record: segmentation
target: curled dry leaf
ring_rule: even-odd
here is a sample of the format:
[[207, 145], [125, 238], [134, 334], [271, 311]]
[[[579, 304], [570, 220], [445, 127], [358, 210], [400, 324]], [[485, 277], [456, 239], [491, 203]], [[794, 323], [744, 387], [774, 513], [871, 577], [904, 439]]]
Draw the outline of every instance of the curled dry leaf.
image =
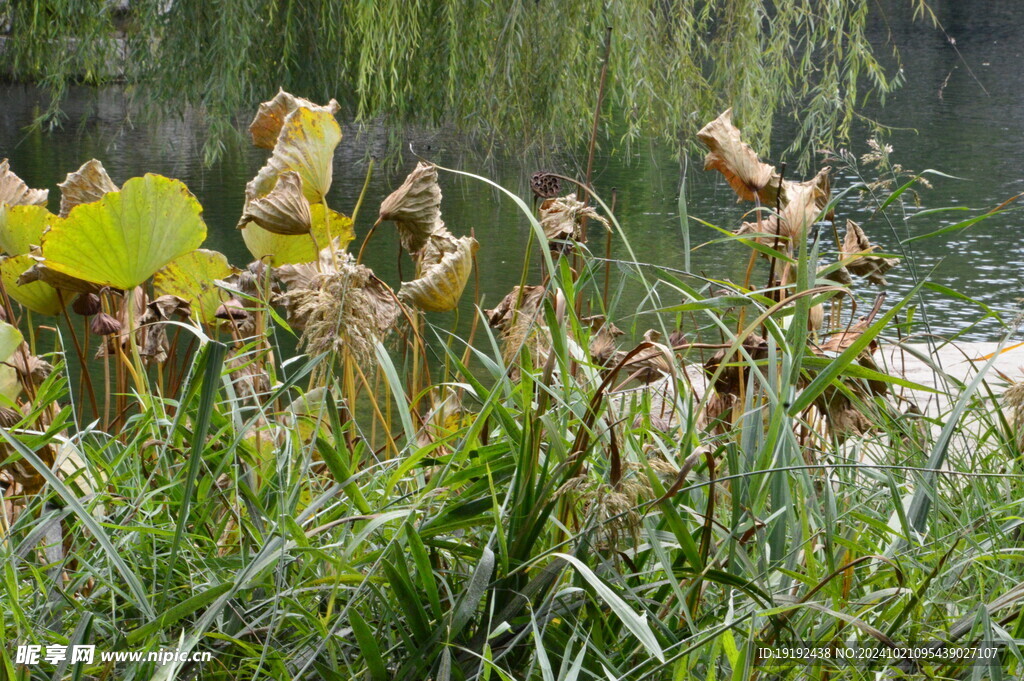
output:
[[592, 333], [589, 348], [591, 357], [596, 363], [602, 366], [609, 366], [616, 352], [616, 339], [625, 333], [602, 315], [595, 315], [589, 317], [585, 317], [580, 320], [581, 324], [591, 327]]
[[264, 229], [254, 222], [248, 223], [242, 230], [242, 237], [250, 252], [257, 261], [265, 262], [272, 267], [279, 267], [287, 265], [313, 262], [317, 260], [318, 248], [325, 249], [332, 239], [336, 250], [344, 250], [355, 237], [351, 219], [318, 203], [310, 207], [312, 230], [307, 234], [288, 235], [275, 233]]
[[22, 343], [10, 357], [8, 362], [17, 371], [19, 378], [23, 385], [30, 385], [37, 388], [52, 373], [53, 367], [50, 363], [37, 356], [32, 355], [27, 343]]
[[11, 170], [7, 158], [0, 162], [0, 205], [7, 204], [8, 206], [29, 205], [46, 206], [49, 189], [32, 189]]
[[25, 257], [25, 264], [32, 263], [17, 277], [17, 285], [23, 285], [38, 282], [44, 283], [55, 289], [76, 293], [99, 293], [103, 286], [64, 274], [48, 267], [43, 258], [35, 254], [39, 252], [36, 248], [31, 255]]
[[608, 221], [603, 217], [592, 207], [576, 199], [574, 195], [545, 200], [540, 207], [540, 223], [546, 235], [549, 240], [566, 240], [581, 241], [581, 223], [584, 217], [598, 222], [609, 228]]
[[813, 179], [803, 182], [784, 181], [782, 186], [781, 213], [783, 235], [794, 241], [807, 232], [816, 220], [828, 201], [830, 191], [828, 178], [831, 169], [825, 166]]
[[287, 118], [292, 112], [301, 107], [314, 111], [325, 111], [333, 116], [339, 111], [340, 107], [337, 101], [332, 98], [327, 105], [321, 106], [303, 98], [292, 95], [281, 88], [272, 100], [261, 103], [257, 113], [249, 128], [254, 146], [273, 150], [281, 130]]
[[119, 190], [118, 186], [112, 181], [100, 161], [92, 159], [83, 164], [75, 173], [68, 173], [64, 182], [57, 184], [61, 191], [60, 217], [66, 217], [75, 206], [95, 202], [101, 198], [107, 193]]
[[551, 346], [550, 333], [540, 318], [540, 309], [547, 290], [542, 286], [527, 286], [522, 288], [515, 286], [494, 309], [484, 311], [490, 326], [500, 331], [502, 336], [502, 351], [504, 360], [512, 366], [515, 373], [517, 364], [513, 361], [524, 346], [530, 351], [535, 366], [541, 365], [546, 359]]
[[394, 221], [398, 229], [401, 242], [406, 251], [410, 253], [417, 253], [426, 245], [429, 235], [442, 228], [440, 205], [442, 196], [439, 185], [436, 167], [432, 164], [420, 162], [408, 176], [401, 186], [386, 198], [380, 207], [380, 219]]
[[[478, 248], [478, 243], [473, 237], [463, 237], [453, 242], [454, 249], [447, 252], [436, 262], [421, 262], [421, 272], [418, 278], [410, 282], [404, 282], [399, 292], [399, 299], [424, 311], [441, 312], [455, 309], [471, 274], [473, 265], [473, 257]], [[440, 253], [440, 248], [433, 256]]]
[[764, 205], [774, 206], [779, 185], [779, 177], [773, 166], [760, 161], [752, 148], [742, 140], [740, 131], [732, 121], [731, 107], [698, 132], [698, 137], [709, 149], [704, 165], [704, 170], [717, 170], [722, 173], [730, 185], [741, 199], [749, 201], [760, 200]]
[[855, 275], [865, 277], [869, 282], [882, 286], [888, 285], [883, 275], [899, 263], [899, 259], [870, 255], [878, 246], [872, 245], [861, 227], [852, 220], [847, 220], [846, 231], [841, 250], [842, 258], [854, 258], [844, 266]]
[[302, 191], [302, 180], [297, 172], [289, 170], [281, 173], [274, 188], [266, 195], [247, 202], [239, 228], [243, 227], [251, 221], [270, 232], [283, 235], [307, 234], [313, 226], [309, 203]]
[[322, 202], [330, 187], [332, 180], [334, 151], [342, 137], [341, 130], [332, 112], [322, 107], [311, 108], [299, 107], [287, 115], [273, 148], [273, 153], [254, 179], [246, 185], [246, 202], [265, 196], [271, 192], [284, 172], [293, 171], [302, 179], [302, 192], [310, 204]]

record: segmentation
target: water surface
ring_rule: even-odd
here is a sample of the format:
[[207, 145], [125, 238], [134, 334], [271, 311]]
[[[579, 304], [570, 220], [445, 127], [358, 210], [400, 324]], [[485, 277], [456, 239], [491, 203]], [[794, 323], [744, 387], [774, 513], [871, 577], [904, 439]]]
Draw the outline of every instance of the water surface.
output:
[[[936, 230], [993, 207], [1024, 190], [1024, 77], [1019, 67], [1024, 50], [1024, 10], [1019, 3], [994, 1], [945, 3], [940, 15], [944, 31], [910, 21], [909, 2], [882, 2], [886, 15], [877, 15], [874, 39], [880, 44], [888, 34], [900, 47], [907, 84], [883, 106], [873, 106], [864, 113], [892, 128], [893, 160], [912, 170], [936, 169], [960, 179], [931, 178], [933, 188], [920, 190], [921, 206], [908, 205], [910, 215], [926, 207], [961, 206], [977, 210], [926, 214], [908, 219], [869, 220], [872, 237], [889, 252], [898, 252], [900, 239]], [[47, 95], [28, 85], [0, 85], [0, 157], [10, 157], [13, 169], [33, 187], [49, 187], [57, 197], [56, 184], [90, 157], [101, 160], [116, 183], [149, 171], [183, 179], [202, 203], [210, 234], [205, 246], [225, 252], [237, 266], [250, 260], [236, 229], [245, 185], [265, 161], [266, 151], [239, 145], [209, 168], [203, 162], [200, 123], [190, 117], [154, 123], [135, 119], [126, 96], [115, 88], [98, 92], [76, 89], [66, 105], [66, 125], [52, 133], [26, 130]], [[628, 154], [608, 142], [597, 156], [593, 183], [607, 200], [615, 188], [617, 214], [640, 261], [681, 268], [685, 258], [678, 214], [678, 193], [683, 173], [673, 150], [656, 142], [634, 146]], [[1024, 249], [1017, 234], [1022, 213], [1017, 210], [983, 222], [965, 231], [907, 247], [915, 265], [898, 267], [888, 276], [893, 294], [908, 290], [921, 274], [1012, 316], [1018, 304]], [[483, 307], [491, 306], [519, 281], [530, 228], [512, 202], [481, 182], [442, 173], [444, 219], [455, 235], [474, 233], [481, 244], [479, 255]], [[485, 157], [438, 133], [409, 136], [415, 152], [440, 164], [482, 174], [528, 199], [527, 177], [542, 166], [580, 177], [585, 163], [584, 144], [541, 161], [506, 152]], [[365, 180], [367, 154], [380, 153], [390, 132], [384, 123], [358, 130], [348, 125], [335, 161], [333, 186], [328, 201], [333, 208], [350, 214]], [[700, 171], [700, 158], [690, 159], [686, 185], [689, 214], [725, 228], [735, 228], [744, 210], [718, 175]], [[692, 270], [712, 278], [742, 280], [747, 254], [739, 245], [717, 244], [692, 251]], [[976, 306], [929, 293], [931, 331], [950, 335], [969, 326], [983, 314]], [[399, 168], [374, 172], [357, 226], [357, 245], [376, 217], [376, 208], [416, 162], [410, 151]], [[374, 240], [365, 262], [396, 289], [401, 279], [395, 230], [387, 225]], [[693, 246], [722, 236], [717, 232], [693, 220], [690, 235]], [[637, 289], [627, 288], [619, 311], [628, 319], [641, 303]], [[989, 321], [966, 334], [977, 341], [996, 339], [1000, 327]], [[856, 157], [867, 152], [868, 127], [860, 126], [849, 145]], [[865, 219], [864, 206], [850, 199], [841, 206], [838, 216]], [[790, 121], [778, 121], [772, 154], [784, 148]], [[840, 191], [858, 179], [847, 173], [836, 177], [832, 186]], [[471, 296], [464, 297], [460, 324], [473, 313]], [[857, 292], [869, 304], [876, 292], [866, 286]], [[614, 257], [627, 257], [622, 245], [616, 243]]]

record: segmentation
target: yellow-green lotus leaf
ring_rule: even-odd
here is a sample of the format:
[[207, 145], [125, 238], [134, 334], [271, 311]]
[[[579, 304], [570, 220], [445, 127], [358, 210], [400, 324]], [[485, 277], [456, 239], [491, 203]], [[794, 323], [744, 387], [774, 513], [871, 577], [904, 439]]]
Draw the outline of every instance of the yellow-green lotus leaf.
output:
[[16, 407], [17, 403], [17, 399], [22, 390], [21, 383], [18, 378], [17, 371], [12, 367], [5, 364], [0, 364], [0, 396], [2, 396], [0, 403], [5, 406]]
[[6, 322], [0, 322], [0, 362], [6, 362], [16, 351], [23, 341], [23, 337], [18, 328]]
[[63, 307], [59, 293], [54, 287], [42, 281], [34, 281], [27, 283], [19, 283], [19, 278], [28, 270], [37, 264], [35, 259], [29, 255], [24, 254], [7, 258], [0, 262], [0, 278], [9, 297], [31, 311], [46, 315], [59, 315]]
[[99, 201], [74, 207], [66, 218], [56, 221], [44, 236], [42, 248], [47, 267], [57, 272], [98, 284], [126, 290], [142, 284], [159, 269], [173, 260], [197, 248], [206, 237], [206, 226], [201, 217], [202, 207], [182, 182], [154, 174], [148, 174], [143, 177], [128, 180], [120, 191], [107, 193]]
[[342, 137], [341, 130], [333, 114], [329, 110], [300, 107], [289, 113], [282, 127], [272, 154], [266, 164], [246, 187], [246, 198], [251, 201], [267, 195], [276, 185], [280, 175], [288, 170], [297, 172], [301, 179], [303, 193], [311, 205], [322, 202], [331, 185], [333, 157], [335, 149]]
[[[322, 204], [311, 205], [312, 233], [316, 241], [316, 246], [309, 234], [291, 235], [276, 234], [266, 230], [254, 223], [249, 223], [242, 231], [243, 239], [254, 258], [275, 267], [286, 265], [313, 262], [318, 258], [317, 246], [327, 249], [331, 238], [335, 239], [336, 247], [342, 251], [355, 238], [351, 219], [338, 212], [328, 209]], [[329, 222], [325, 217], [330, 216]]]
[[157, 295], [172, 295], [186, 300], [204, 323], [214, 323], [216, 310], [227, 296], [216, 284], [216, 280], [225, 279], [238, 271], [232, 267], [224, 255], [216, 251], [204, 249], [198, 249], [176, 259], [158, 271], [154, 276], [154, 288]]
[[261, 103], [257, 113], [249, 128], [254, 146], [270, 149], [274, 148], [282, 128], [289, 114], [301, 106], [314, 111], [325, 110], [333, 115], [337, 113], [340, 107], [337, 101], [333, 99], [325, 106], [319, 106], [308, 100], [298, 97], [279, 89], [277, 95], [271, 100]]
[[20, 205], [10, 206], [0, 205], [0, 249], [8, 255], [21, 255], [29, 253], [32, 246], [38, 246], [42, 240], [42, 235], [51, 222], [58, 218], [44, 207], [37, 205]]
[[420, 277], [410, 282], [404, 282], [399, 292], [399, 299], [424, 311], [439, 312], [455, 309], [472, 272], [473, 256], [478, 248], [478, 243], [473, 237], [462, 237], [453, 243], [454, 248], [444, 253], [440, 260], [424, 267]]
[[0, 164], [0, 204], [6, 204], [11, 206], [20, 205], [35, 205], [46, 206], [49, 189], [32, 189], [10, 169], [8, 160], [4, 159]]
[[75, 206], [96, 201], [109, 192], [118, 191], [118, 187], [110, 178], [101, 162], [96, 159], [92, 159], [83, 164], [75, 173], [68, 173], [64, 182], [57, 185], [61, 190], [60, 216], [65, 218]]

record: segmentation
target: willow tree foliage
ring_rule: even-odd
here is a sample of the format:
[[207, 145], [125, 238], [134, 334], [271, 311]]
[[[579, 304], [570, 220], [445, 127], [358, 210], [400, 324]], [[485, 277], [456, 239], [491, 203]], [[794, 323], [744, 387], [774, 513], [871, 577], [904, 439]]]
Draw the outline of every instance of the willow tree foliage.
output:
[[[536, 146], [587, 138], [593, 116], [607, 27], [613, 28], [604, 129], [627, 144], [642, 135], [658, 136], [682, 145], [692, 141], [700, 123], [730, 105], [757, 147], [766, 144], [775, 116], [798, 113], [802, 126], [793, 146], [803, 149], [845, 138], [854, 118], [854, 103], [867, 94], [883, 97], [901, 82], [898, 58], [883, 62], [865, 34], [870, 12], [884, 11], [866, 0], [620, 0], [601, 3], [590, 0], [384, 0], [340, 2], [336, 0], [130, 0], [29, 0], [0, 4], [9, 33], [3, 57], [10, 77], [44, 83], [53, 93], [52, 119], [69, 82], [103, 83], [118, 79], [147, 87], [132, 89], [165, 111], [197, 106], [206, 113], [216, 146], [232, 130], [235, 113], [274, 94], [279, 86], [321, 100], [339, 97], [351, 118], [364, 122], [382, 117], [392, 124], [442, 125], [489, 139]], [[924, 0], [902, 0], [924, 14]]]

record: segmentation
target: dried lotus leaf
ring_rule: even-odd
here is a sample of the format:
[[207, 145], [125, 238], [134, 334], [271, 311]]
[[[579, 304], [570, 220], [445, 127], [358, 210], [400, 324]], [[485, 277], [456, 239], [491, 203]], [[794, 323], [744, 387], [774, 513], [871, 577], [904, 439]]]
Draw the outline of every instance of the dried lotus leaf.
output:
[[332, 98], [327, 105], [321, 106], [303, 98], [294, 96], [280, 89], [272, 100], [261, 103], [257, 113], [249, 128], [254, 146], [273, 150], [287, 118], [292, 112], [301, 107], [314, 111], [325, 111], [333, 116], [339, 111], [340, 107], [337, 101]]
[[66, 217], [75, 206], [95, 202], [110, 192], [119, 191], [118, 187], [110, 178], [101, 162], [96, 159], [92, 159], [83, 164], [75, 173], [68, 173], [64, 182], [57, 184], [61, 191], [60, 217]]
[[785, 195], [788, 200], [781, 209], [781, 234], [794, 241], [802, 237], [814, 223], [820, 213], [818, 204], [821, 193], [820, 188], [812, 181], [798, 183], [785, 183]]
[[410, 282], [404, 282], [398, 294], [401, 301], [426, 311], [441, 312], [455, 309], [471, 274], [473, 265], [473, 256], [478, 248], [478, 243], [473, 237], [463, 237], [457, 241], [455, 250], [444, 254], [440, 261], [425, 268], [422, 276]]
[[593, 207], [576, 199], [574, 195], [545, 200], [540, 206], [540, 224], [549, 240], [564, 240], [569, 239], [580, 242], [582, 235], [582, 220], [591, 219], [601, 223], [607, 228], [608, 224], [607, 220], [599, 215]]
[[861, 227], [851, 220], [847, 220], [846, 231], [841, 251], [843, 258], [855, 257], [851, 262], [846, 263], [846, 268], [855, 275], [867, 278], [869, 282], [882, 286], [888, 285], [883, 274], [899, 263], [899, 259], [870, 255], [877, 247], [871, 243]]
[[441, 190], [438, 184], [436, 166], [421, 161], [408, 176], [401, 186], [386, 198], [380, 207], [380, 219], [396, 222], [403, 247], [410, 253], [416, 253], [426, 245], [428, 235], [443, 227], [440, 217]]
[[254, 222], [249, 223], [241, 230], [244, 242], [252, 255], [257, 261], [265, 262], [273, 267], [316, 261], [318, 256], [317, 246], [325, 247], [333, 241], [336, 250], [344, 250], [355, 237], [351, 219], [342, 214], [327, 208], [321, 202], [310, 207], [312, 229], [309, 233], [292, 235], [277, 234], [264, 229]]
[[0, 204], [6, 204], [10, 206], [25, 205], [34, 205], [45, 206], [47, 202], [49, 189], [32, 189], [11, 170], [7, 158], [0, 163]]
[[28, 256], [36, 263], [24, 270], [17, 280], [17, 285], [23, 285], [35, 282], [43, 282], [54, 288], [75, 293], [99, 293], [103, 287], [99, 285], [61, 273], [48, 267], [35, 256]]
[[281, 129], [271, 156], [255, 178], [246, 185], [246, 201], [250, 202], [270, 193], [277, 184], [280, 176], [287, 171], [294, 171], [301, 177], [303, 194], [311, 205], [322, 202], [331, 185], [333, 173], [333, 160], [334, 152], [343, 135], [333, 113], [321, 107], [315, 110], [304, 107], [300, 107], [288, 114]]
[[309, 202], [303, 194], [301, 177], [294, 171], [285, 171], [280, 175], [274, 188], [266, 195], [247, 202], [239, 228], [242, 228], [251, 221], [256, 222], [261, 227], [275, 234], [288, 235], [306, 234], [310, 232], [312, 220]]
[[742, 140], [741, 132], [732, 121], [731, 107], [705, 126], [697, 135], [709, 150], [704, 163], [704, 170], [718, 170], [741, 199], [749, 201], [759, 200], [766, 205], [774, 205], [779, 185], [779, 176], [772, 165], [761, 162], [752, 148]]

